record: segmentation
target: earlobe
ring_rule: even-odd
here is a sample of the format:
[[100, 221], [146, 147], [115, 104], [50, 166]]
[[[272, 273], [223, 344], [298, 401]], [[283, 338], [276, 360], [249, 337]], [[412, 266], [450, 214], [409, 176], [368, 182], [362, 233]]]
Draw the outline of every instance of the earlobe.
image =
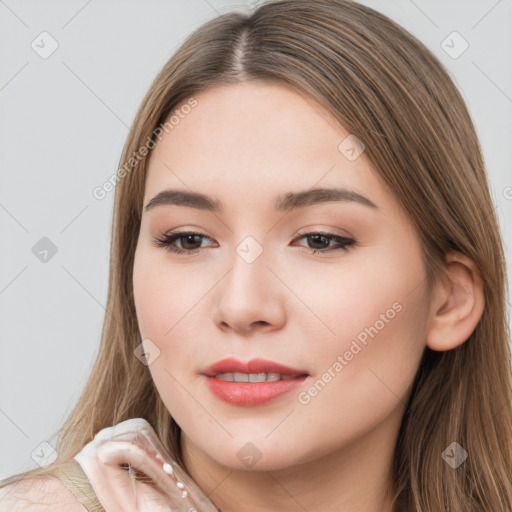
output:
[[459, 253], [451, 252], [446, 256], [446, 265], [444, 274], [436, 283], [432, 301], [432, 311], [426, 338], [426, 345], [434, 351], [443, 351], [453, 349], [466, 341], [474, 330], [480, 320], [485, 304], [483, 283], [475, 264], [471, 259]]

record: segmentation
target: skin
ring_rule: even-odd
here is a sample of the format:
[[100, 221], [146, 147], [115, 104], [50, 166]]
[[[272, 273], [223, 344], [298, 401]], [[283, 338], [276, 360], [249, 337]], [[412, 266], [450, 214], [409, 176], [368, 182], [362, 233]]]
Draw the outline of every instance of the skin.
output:
[[[149, 338], [161, 352], [149, 368], [161, 398], [182, 429], [181, 442], [187, 469], [209, 498], [224, 511], [292, 511], [391, 512], [391, 468], [394, 445], [408, 395], [425, 346], [446, 351], [464, 342], [474, 329], [483, 309], [482, 284], [471, 261], [455, 252], [447, 257], [447, 278], [439, 281], [431, 294], [427, 293], [419, 237], [397, 201], [363, 154], [351, 162], [337, 147], [350, 134], [314, 101], [281, 85], [252, 82], [215, 88], [194, 96], [199, 103], [153, 149], [145, 185], [144, 206], [159, 192], [169, 188], [202, 192], [222, 202], [225, 212], [216, 214], [186, 206], [164, 205], [143, 213], [133, 272], [136, 309], [142, 339]], [[221, 402], [208, 389], [199, 371], [226, 356], [245, 361], [259, 357], [306, 370], [310, 375], [299, 390], [290, 392], [263, 406], [242, 407]], [[343, 186], [364, 195], [378, 206], [377, 210], [355, 202], [326, 202], [284, 213], [273, 210], [276, 195], [313, 188]], [[299, 403], [298, 394], [307, 390], [347, 351], [358, 334], [373, 325], [397, 302], [402, 307], [367, 343], [307, 404]], [[176, 240], [174, 247], [200, 251], [190, 255], [174, 254], [152, 242], [173, 229], [201, 232], [205, 238]], [[264, 251], [253, 263], [247, 263], [235, 250], [248, 235], [254, 238]], [[357, 240], [350, 250], [319, 251], [339, 247], [336, 239], [316, 240], [302, 235], [323, 231]], [[250, 468], [236, 455], [249, 441], [256, 446], [262, 457]]]

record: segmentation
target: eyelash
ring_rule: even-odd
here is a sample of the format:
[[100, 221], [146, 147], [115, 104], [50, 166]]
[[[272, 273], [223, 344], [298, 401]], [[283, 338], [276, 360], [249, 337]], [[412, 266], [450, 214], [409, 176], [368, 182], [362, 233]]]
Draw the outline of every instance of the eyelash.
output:
[[[162, 239], [156, 238], [154, 240], [154, 245], [164, 249], [172, 253], [190, 255], [194, 253], [198, 253], [201, 249], [189, 250], [181, 249], [172, 245], [176, 240], [190, 236], [198, 236], [202, 238], [210, 238], [201, 233], [184, 231], [171, 234], [166, 234]], [[312, 254], [332, 252], [332, 251], [341, 250], [348, 253], [356, 244], [356, 240], [326, 232], [312, 232], [303, 234], [296, 238], [294, 241], [302, 238], [306, 238], [319, 235], [325, 238], [337, 241], [341, 247], [324, 249], [308, 249]]]

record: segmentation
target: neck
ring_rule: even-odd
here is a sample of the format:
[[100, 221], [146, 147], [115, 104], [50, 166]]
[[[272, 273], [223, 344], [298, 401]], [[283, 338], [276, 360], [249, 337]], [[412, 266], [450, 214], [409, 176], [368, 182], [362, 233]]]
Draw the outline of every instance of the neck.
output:
[[395, 489], [392, 476], [393, 451], [401, 417], [388, 417], [386, 422], [379, 425], [358, 440], [314, 460], [275, 470], [266, 471], [233, 469], [218, 463], [191, 441], [182, 431], [181, 436], [182, 451], [186, 469], [201, 489], [222, 512], [252, 512], [321, 510], [327, 512], [393, 512], [393, 494]]

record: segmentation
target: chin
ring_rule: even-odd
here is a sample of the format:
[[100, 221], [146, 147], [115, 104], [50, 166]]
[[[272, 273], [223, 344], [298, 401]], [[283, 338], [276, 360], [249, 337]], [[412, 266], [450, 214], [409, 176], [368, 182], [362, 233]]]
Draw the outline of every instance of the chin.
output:
[[[313, 455], [309, 458], [306, 453], [297, 453], [296, 448], [286, 448], [279, 442], [280, 448], [276, 447], [271, 443], [256, 439], [255, 442], [247, 441], [247, 435], [242, 441], [236, 440], [223, 445], [218, 444], [218, 452], [212, 453], [210, 449], [208, 455], [219, 464], [231, 470], [264, 471], [276, 471], [309, 462], [309, 459], [314, 460], [315, 456]], [[300, 446], [300, 442], [293, 442], [294, 447]]]

